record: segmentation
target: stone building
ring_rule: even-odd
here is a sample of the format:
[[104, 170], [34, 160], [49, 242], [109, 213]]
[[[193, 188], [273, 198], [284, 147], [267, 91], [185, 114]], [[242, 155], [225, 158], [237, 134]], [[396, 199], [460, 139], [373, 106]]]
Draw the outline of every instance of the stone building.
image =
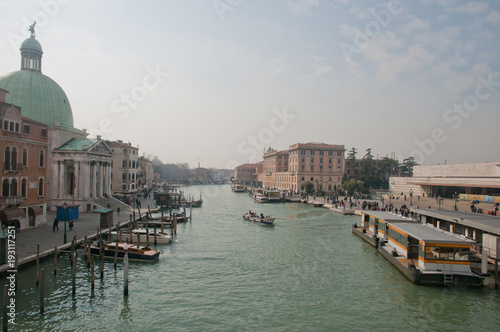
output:
[[344, 154], [345, 150], [344, 145], [333, 145], [322, 143], [298, 143], [290, 146], [288, 150], [281, 151], [277, 151], [270, 148], [264, 153], [264, 168], [263, 172], [264, 176], [263, 185], [267, 188], [274, 188], [283, 190], [296, 191], [305, 190], [304, 185], [308, 182], [313, 183], [315, 190], [320, 191], [332, 192], [335, 188], [339, 188], [342, 182], [342, 177], [344, 173]]
[[116, 141], [105, 141], [113, 153], [112, 172], [112, 180], [111, 189], [113, 194], [136, 194], [139, 188], [139, 148], [134, 146], [130, 143], [124, 143], [121, 139]]
[[32, 227], [45, 223], [47, 192], [46, 184], [47, 180], [48, 129], [47, 125], [23, 116], [21, 108], [11, 104], [5, 103], [6, 90], [0, 89], [0, 151], [2, 151], [3, 161], [0, 165], [2, 177], [2, 184], [0, 206], [0, 218], [4, 227], [14, 223], [19, 220], [21, 229]]
[[147, 158], [143, 156], [142, 156], [138, 158], [139, 170], [138, 177], [139, 185], [139, 189], [151, 189], [153, 185], [154, 175], [154, 171], [153, 162]]
[[262, 187], [262, 183], [263, 161], [258, 163], [248, 163], [237, 166], [235, 170], [233, 182], [240, 184], [248, 185], [256, 187]]

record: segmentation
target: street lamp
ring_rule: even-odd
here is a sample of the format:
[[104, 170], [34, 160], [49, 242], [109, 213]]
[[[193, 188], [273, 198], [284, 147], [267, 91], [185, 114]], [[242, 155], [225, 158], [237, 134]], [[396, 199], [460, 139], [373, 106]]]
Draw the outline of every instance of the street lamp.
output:
[[456, 191], [454, 195], [455, 207], [455, 211], [458, 211], [457, 207], [458, 195]]
[[67, 211], [67, 203], [65, 202], [63, 203], [64, 217], [64, 244], [68, 243], [67, 242], [67, 236], [66, 227], [67, 213], [66, 215]]
[[412, 201], [413, 191], [414, 190], [410, 189], [410, 204], [412, 207]]

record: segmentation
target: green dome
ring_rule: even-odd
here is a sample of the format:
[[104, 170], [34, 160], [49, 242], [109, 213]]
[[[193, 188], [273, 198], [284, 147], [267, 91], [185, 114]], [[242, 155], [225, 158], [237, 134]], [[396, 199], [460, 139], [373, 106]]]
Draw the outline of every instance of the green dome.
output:
[[26, 49], [27, 50], [33, 50], [38, 52], [43, 53], [42, 50], [41, 44], [32, 36], [31, 37], [25, 40], [22, 44], [20, 49], [22, 50]]
[[21, 113], [22, 115], [52, 126], [57, 122], [68, 127], [73, 127], [73, 117], [71, 107], [68, 99], [64, 91], [54, 80], [38, 71], [32, 70], [19, 70], [0, 77], [0, 88], [10, 91], [6, 97], [6, 102], [21, 106]]

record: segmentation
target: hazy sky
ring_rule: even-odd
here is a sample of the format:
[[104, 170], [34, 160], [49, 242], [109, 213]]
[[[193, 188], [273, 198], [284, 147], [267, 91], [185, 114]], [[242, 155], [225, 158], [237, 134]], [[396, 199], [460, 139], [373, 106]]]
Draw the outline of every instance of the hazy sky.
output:
[[239, 163], [261, 161], [264, 146], [282, 150], [298, 142], [320, 142], [345, 145], [346, 149], [357, 148], [362, 156], [368, 148], [381, 157], [395, 152], [399, 160], [413, 155], [420, 164], [500, 161], [499, 139], [500, 135], [500, 1], [405, 1], [383, 2], [339, 0], [215, 0], [137, 1], [51, 0], [15, 1], [0, 1], [0, 75], [20, 69], [20, 44], [29, 34], [27, 28], [35, 19], [37, 39], [43, 47], [42, 72], [55, 80], [65, 90], [72, 106], [75, 126], [112, 140], [121, 139], [139, 147], [141, 153], [156, 155], [165, 163], [187, 162], [192, 166], [231, 168]]

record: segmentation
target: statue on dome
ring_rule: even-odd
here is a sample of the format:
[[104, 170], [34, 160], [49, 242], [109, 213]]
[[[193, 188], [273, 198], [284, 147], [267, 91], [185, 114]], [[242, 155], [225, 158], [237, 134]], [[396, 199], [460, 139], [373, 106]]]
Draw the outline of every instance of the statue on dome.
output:
[[31, 32], [31, 37], [35, 37], [35, 28], [34, 30], [36, 23], [36, 21], [33, 21], [35, 22], [31, 25], [30, 26], [28, 30]]

